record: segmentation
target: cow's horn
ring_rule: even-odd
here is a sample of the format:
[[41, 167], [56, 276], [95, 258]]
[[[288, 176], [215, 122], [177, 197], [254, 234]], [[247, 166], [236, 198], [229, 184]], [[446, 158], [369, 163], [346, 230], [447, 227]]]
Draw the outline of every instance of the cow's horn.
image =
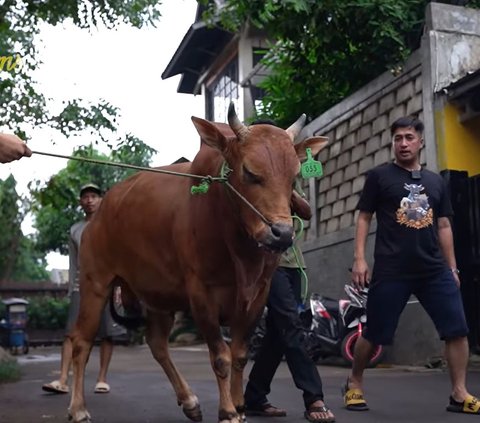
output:
[[229, 106], [228, 113], [228, 121], [229, 125], [234, 132], [237, 136], [238, 139], [240, 140], [244, 139], [248, 132], [248, 127], [243, 124], [239, 119], [235, 111], [235, 107], [232, 101]]
[[286, 131], [289, 135], [293, 143], [295, 139], [298, 135], [304, 126], [306, 121], [306, 116], [307, 115], [303, 114], [297, 119], [297, 121], [289, 127]]

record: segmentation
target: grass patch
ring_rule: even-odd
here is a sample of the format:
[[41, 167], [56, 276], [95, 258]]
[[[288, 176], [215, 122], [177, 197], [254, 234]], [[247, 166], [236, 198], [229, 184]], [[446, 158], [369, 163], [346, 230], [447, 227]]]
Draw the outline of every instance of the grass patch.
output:
[[0, 383], [13, 382], [19, 380], [21, 375], [20, 368], [19, 364], [14, 360], [5, 360], [0, 362]]

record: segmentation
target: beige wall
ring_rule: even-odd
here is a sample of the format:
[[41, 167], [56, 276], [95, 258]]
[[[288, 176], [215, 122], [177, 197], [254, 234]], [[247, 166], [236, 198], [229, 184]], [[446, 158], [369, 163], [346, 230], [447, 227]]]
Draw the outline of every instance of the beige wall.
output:
[[382, 75], [367, 86], [343, 101], [316, 119], [305, 128], [305, 133], [309, 135], [323, 135], [329, 137], [329, 146], [320, 153], [319, 158], [323, 165], [325, 175], [320, 179], [306, 182], [305, 187], [310, 194], [311, 205], [316, 209], [315, 217], [307, 227], [305, 237], [308, 242], [315, 242], [319, 237], [352, 227], [354, 223], [354, 211], [365, 180], [366, 172], [373, 167], [391, 161], [391, 140], [389, 128], [393, 121], [404, 115], [415, 114], [422, 118], [422, 87], [420, 57], [418, 53], [413, 55], [402, 73], [395, 76], [388, 72]]

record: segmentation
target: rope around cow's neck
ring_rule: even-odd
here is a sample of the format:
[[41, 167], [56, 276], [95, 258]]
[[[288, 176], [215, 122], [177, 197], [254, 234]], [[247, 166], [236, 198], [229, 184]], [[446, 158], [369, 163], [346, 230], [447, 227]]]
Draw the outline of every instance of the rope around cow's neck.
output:
[[100, 164], [131, 169], [172, 175], [177, 176], [188, 177], [198, 179], [208, 186], [213, 182], [220, 182], [224, 184], [236, 195], [254, 212], [255, 212], [264, 223], [271, 227], [272, 223], [268, 219], [263, 216], [259, 210], [229, 183], [228, 179], [228, 175], [223, 175], [224, 164], [222, 167], [222, 175], [215, 177], [208, 175], [198, 175], [152, 168], [116, 162], [94, 159], [83, 157], [62, 155], [54, 153], [50, 153], [32, 150], [32, 153], [35, 154], [54, 157], [80, 161], [96, 164]]

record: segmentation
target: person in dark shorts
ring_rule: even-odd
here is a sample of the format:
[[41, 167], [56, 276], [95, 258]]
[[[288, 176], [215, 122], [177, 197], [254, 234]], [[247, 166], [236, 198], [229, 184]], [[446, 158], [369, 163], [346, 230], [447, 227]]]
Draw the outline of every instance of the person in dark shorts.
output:
[[[102, 199], [102, 191], [96, 184], [86, 184], [80, 190], [80, 205], [85, 213], [85, 220], [76, 223], [70, 228], [69, 249], [69, 295], [70, 299], [69, 312], [66, 330], [66, 334], [70, 333], [76, 321], [78, 315], [80, 298], [79, 291], [79, 265], [78, 261], [81, 238], [83, 231], [91, 218], [99, 207]], [[100, 350], [100, 368], [96, 384], [94, 390], [95, 393], [109, 393], [110, 387], [106, 378], [113, 351], [113, 337], [124, 333], [125, 329], [113, 321], [107, 304], [104, 310], [97, 337], [101, 339]], [[61, 373], [59, 379], [43, 385], [42, 388], [44, 391], [63, 394], [69, 392], [68, 379], [68, 375], [72, 359], [72, 343], [69, 337], [66, 336], [62, 346], [61, 357]]]
[[[441, 339], [445, 341], [445, 354], [449, 368], [452, 390], [446, 411], [480, 414], [480, 402], [466, 390], [466, 376], [469, 353], [467, 337], [468, 331], [460, 290], [459, 272], [456, 266], [451, 225], [449, 219], [453, 213], [446, 185], [440, 176], [420, 166], [419, 153], [423, 145], [423, 123], [414, 117], [402, 117], [391, 125], [392, 145], [395, 159], [393, 163], [378, 166], [369, 172], [357, 207], [359, 211], [356, 227], [352, 281], [354, 286], [361, 288], [368, 284], [370, 288], [367, 305], [367, 327], [356, 344], [352, 371], [343, 389], [345, 407], [350, 410], [361, 411], [368, 410], [362, 387], [364, 371], [375, 346], [391, 344], [401, 314], [410, 296], [414, 294], [432, 319]], [[377, 223], [373, 271], [369, 281], [369, 270], [365, 257], [365, 247], [371, 221], [375, 212]]]

